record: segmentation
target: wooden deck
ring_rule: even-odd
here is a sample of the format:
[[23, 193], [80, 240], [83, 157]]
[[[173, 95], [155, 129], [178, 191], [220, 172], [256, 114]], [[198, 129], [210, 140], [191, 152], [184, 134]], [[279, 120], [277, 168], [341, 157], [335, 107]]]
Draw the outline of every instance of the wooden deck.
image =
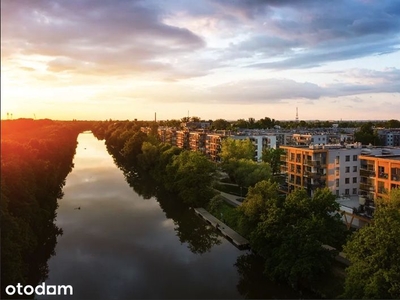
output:
[[249, 244], [248, 240], [244, 238], [235, 231], [229, 227], [224, 223], [218, 219], [216, 218], [203, 208], [194, 208], [196, 214], [200, 216], [210, 224], [216, 228], [218, 230], [231, 242], [240, 249], [244, 249], [248, 248]]

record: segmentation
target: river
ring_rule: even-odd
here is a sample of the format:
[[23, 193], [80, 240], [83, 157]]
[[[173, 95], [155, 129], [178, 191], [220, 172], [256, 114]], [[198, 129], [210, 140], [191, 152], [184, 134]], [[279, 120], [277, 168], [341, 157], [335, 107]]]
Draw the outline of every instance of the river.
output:
[[[246, 252], [238, 249], [222, 237], [189, 209], [180, 205], [173, 197], [167, 194], [156, 197], [143, 191], [140, 196], [128, 183], [123, 173], [116, 165], [107, 150], [104, 141], [99, 141], [90, 133], [81, 133], [78, 138], [78, 145], [74, 159], [74, 168], [68, 176], [63, 190], [64, 196], [59, 202], [56, 223], [63, 231], [63, 235], [59, 236], [54, 255], [48, 262], [49, 275], [45, 285], [71, 285], [73, 289], [73, 296], [66, 296], [65, 299], [122, 299], [177, 298], [241, 298], [252, 297], [293, 298], [297, 296], [286, 287], [269, 283], [261, 274], [262, 268], [261, 264], [248, 265], [252, 259], [246, 260]], [[55, 296], [37, 296], [38, 299], [51, 299]], [[237, 261], [242, 261], [242, 268], [237, 265]]]

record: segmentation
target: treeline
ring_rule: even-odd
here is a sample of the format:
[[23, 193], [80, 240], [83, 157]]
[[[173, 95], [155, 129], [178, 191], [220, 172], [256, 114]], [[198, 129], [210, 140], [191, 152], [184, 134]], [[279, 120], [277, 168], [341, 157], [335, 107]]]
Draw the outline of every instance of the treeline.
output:
[[2, 299], [6, 298], [5, 289], [7, 285], [20, 283], [24, 286], [28, 284], [34, 286], [46, 279], [48, 271], [47, 260], [53, 255], [57, 236], [63, 233], [54, 223], [58, 206], [57, 200], [61, 198], [66, 176], [73, 168], [72, 162], [77, 142], [77, 136], [81, 131], [91, 128], [88, 122], [66, 122], [46, 120], [19, 119], [13, 120], [1, 121], [1, 204], [0, 208], [1, 220], [1, 279]]
[[116, 164], [123, 172], [127, 182], [136, 192], [145, 199], [155, 197], [168, 218], [173, 219], [177, 235], [181, 243], [187, 243], [190, 250], [195, 253], [203, 253], [209, 251], [213, 245], [220, 243], [217, 233], [200, 219], [196, 217], [193, 211], [189, 210], [189, 206], [205, 206], [215, 193], [211, 188], [215, 169], [214, 164], [209, 161], [201, 154], [187, 151], [158, 142], [154, 135], [147, 135], [140, 131], [140, 123], [135, 121], [131, 122], [126, 121], [118, 122], [107, 121], [97, 123], [91, 130], [98, 139], [104, 139], [109, 152], [113, 157]]
[[216, 170], [215, 164], [210, 161], [201, 153], [184, 150], [159, 141], [155, 132], [148, 135], [140, 131], [140, 124], [134, 121], [110, 122], [98, 122], [92, 130], [96, 137], [100, 139], [104, 139], [109, 151], [127, 168], [135, 172], [148, 174], [155, 180], [170, 192], [176, 193], [184, 203], [196, 207], [206, 206], [210, 199], [216, 194], [212, 188], [212, 184]]
[[[224, 119], [210, 120], [212, 129], [221, 130], [251, 129], [270, 129], [278, 126], [283, 129], [312, 128], [332, 128], [335, 123], [340, 128], [358, 128], [364, 125], [367, 121], [321, 121], [323, 120], [310, 121], [300, 120], [299, 122], [295, 121], [282, 121], [267, 117], [257, 120], [253, 118], [243, 119], [239, 119], [235, 121], [228, 121]], [[386, 121], [371, 121], [372, 126], [382, 128], [400, 128], [400, 121], [398, 120], [393, 119]], [[178, 122], [167, 121], [165, 125], [176, 125]]]

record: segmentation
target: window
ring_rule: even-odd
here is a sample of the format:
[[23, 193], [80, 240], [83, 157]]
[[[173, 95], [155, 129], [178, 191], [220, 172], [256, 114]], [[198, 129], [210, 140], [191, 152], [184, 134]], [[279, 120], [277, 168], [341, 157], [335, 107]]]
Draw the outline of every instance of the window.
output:
[[353, 161], [357, 161], [358, 157], [358, 155], [353, 155]]
[[345, 184], [349, 184], [350, 182], [350, 178], [345, 178]]
[[350, 190], [349, 189], [345, 189], [345, 195], [349, 195], [350, 194]]
[[353, 188], [352, 193], [353, 195], [357, 195], [357, 188]]
[[348, 165], [345, 169], [345, 173], [349, 173], [350, 172], [350, 168]]
[[335, 163], [338, 164], [339, 164], [340, 160], [340, 158], [341, 157], [337, 156], [336, 157]]
[[346, 163], [347, 162], [350, 161], [350, 155], [346, 155], [345, 158]]
[[336, 196], [339, 197], [339, 190], [336, 190]]
[[353, 181], [352, 179], [353, 183], [357, 183], [357, 177], [353, 177]]
[[357, 166], [353, 166], [353, 172], [357, 172]]
[[336, 187], [339, 187], [339, 179], [336, 179]]

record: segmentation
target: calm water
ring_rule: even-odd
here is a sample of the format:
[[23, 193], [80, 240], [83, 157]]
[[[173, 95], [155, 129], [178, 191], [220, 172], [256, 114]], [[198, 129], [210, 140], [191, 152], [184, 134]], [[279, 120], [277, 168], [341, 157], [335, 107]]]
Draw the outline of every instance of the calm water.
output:
[[[49, 261], [49, 277], [45, 284], [73, 285], [74, 295], [65, 297], [71, 299], [122, 299], [145, 298], [199, 298], [296, 297], [283, 287], [268, 285], [264, 279], [256, 274], [261, 270], [260, 266], [243, 263], [245, 267], [241, 272], [235, 264], [247, 252], [239, 250], [218, 235], [190, 210], [177, 204], [172, 197], [141, 197], [127, 182], [123, 173], [115, 164], [112, 157], [108, 153], [103, 141], [98, 141], [90, 132], [79, 135], [73, 171], [68, 175], [64, 189], [64, 197], [60, 200], [57, 215], [57, 225], [63, 229], [63, 235], [59, 237], [54, 256]], [[42, 296], [37, 299], [47, 299]]]

